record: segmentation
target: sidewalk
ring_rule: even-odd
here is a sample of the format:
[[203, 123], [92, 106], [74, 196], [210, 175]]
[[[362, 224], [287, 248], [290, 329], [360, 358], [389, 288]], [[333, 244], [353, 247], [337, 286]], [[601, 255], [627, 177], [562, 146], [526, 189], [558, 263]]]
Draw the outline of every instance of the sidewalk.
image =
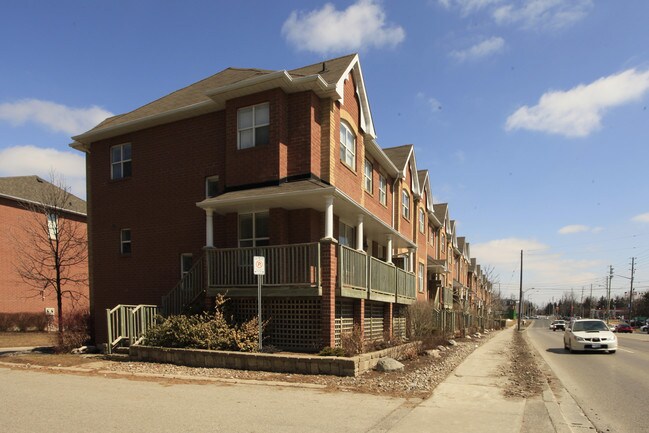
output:
[[[513, 335], [514, 329], [510, 328], [497, 334], [467, 357], [445, 381], [438, 385], [431, 397], [421, 403], [389, 430], [390, 433], [404, 433], [438, 431], [452, 431], [466, 433], [521, 433], [570, 433], [572, 430], [553, 393], [547, 385], [542, 395], [528, 399], [504, 397], [503, 391], [507, 385], [507, 379], [499, 374], [498, 368], [506, 359], [504, 355]], [[568, 413], [568, 418], [575, 418], [574, 410], [580, 411], [577, 405], [565, 404], [573, 413]], [[566, 393], [561, 393], [562, 402], [571, 397]]]

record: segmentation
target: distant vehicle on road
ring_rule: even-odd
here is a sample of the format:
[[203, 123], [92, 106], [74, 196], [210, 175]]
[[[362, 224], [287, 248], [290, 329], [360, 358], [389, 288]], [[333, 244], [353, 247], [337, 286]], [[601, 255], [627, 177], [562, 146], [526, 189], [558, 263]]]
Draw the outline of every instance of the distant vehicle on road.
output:
[[625, 323], [621, 323], [617, 325], [616, 325], [613, 332], [622, 333], [633, 333], [633, 329], [629, 324]]
[[549, 328], [553, 331], [560, 330], [565, 330], [566, 328], [566, 322], [563, 320], [556, 320], [551, 323]]
[[649, 333], [649, 324], [644, 324], [646, 325], [643, 325], [640, 329], [641, 332], [645, 332]]
[[565, 330], [563, 339], [564, 341], [564, 348], [572, 353], [579, 351], [605, 351], [611, 354], [615, 353], [618, 346], [617, 337], [610, 330], [608, 326], [604, 321], [596, 319], [581, 319], [573, 322], [571, 327]]

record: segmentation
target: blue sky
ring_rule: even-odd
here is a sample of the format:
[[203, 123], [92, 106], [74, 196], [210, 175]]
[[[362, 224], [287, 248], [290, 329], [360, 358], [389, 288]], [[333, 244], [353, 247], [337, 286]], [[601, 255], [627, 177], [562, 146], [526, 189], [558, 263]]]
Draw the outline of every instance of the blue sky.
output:
[[434, 200], [450, 204], [450, 217], [458, 221], [458, 234], [470, 241], [472, 254], [481, 264], [495, 267], [503, 294], [518, 292], [519, 252], [524, 249], [524, 285], [534, 302], [545, 302], [573, 289], [578, 299], [582, 289], [601, 297], [608, 266], [614, 265], [613, 296], [628, 292], [631, 257], [637, 257], [636, 286], [641, 291], [649, 289], [649, 109], [649, 31], [646, 25], [649, 9], [648, 1], [475, 0], [381, 1], [183, 1], [138, 1], [23, 1], [4, 4], [0, 20], [0, 176], [37, 174], [47, 177], [52, 168], [64, 175], [76, 194], [85, 197], [83, 156], [68, 147], [70, 136], [85, 131], [108, 115], [124, 113], [230, 66], [275, 69], [290, 69], [358, 51], [379, 142], [384, 148], [409, 143], [415, 144], [418, 168], [430, 170]]

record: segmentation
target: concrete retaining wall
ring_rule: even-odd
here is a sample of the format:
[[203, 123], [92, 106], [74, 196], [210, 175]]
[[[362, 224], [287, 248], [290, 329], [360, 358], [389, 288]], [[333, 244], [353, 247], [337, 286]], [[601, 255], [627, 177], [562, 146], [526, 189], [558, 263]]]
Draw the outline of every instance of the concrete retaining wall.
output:
[[272, 354], [217, 351], [197, 349], [183, 349], [142, 346], [131, 346], [129, 352], [130, 358], [135, 361], [166, 363], [196, 367], [217, 368], [226, 368], [244, 370], [278, 372], [304, 374], [323, 374], [341, 376], [357, 376], [375, 367], [379, 360], [384, 357], [391, 357], [397, 359], [405, 352], [415, 349], [419, 350], [420, 342], [413, 342], [379, 351], [367, 353], [354, 357], [339, 357], [311, 356], [299, 354]]

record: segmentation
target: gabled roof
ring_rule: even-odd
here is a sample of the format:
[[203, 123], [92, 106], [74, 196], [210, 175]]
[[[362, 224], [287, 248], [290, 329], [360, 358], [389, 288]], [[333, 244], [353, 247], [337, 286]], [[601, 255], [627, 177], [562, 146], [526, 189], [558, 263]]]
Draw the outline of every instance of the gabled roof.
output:
[[414, 150], [414, 146], [410, 144], [403, 145], [384, 149], [384, 152], [388, 157], [392, 161], [399, 171], [401, 178], [405, 179], [408, 167], [412, 174], [412, 183], [411, 187], [413, 192], [417, 197], [421, 195], [419, 182], [418, 171], [416, 165]]
[[[22, 202], [41, 203], [49, 188], [59, 188], [37, 176], [33, 175], [31, 176], [5, 177], [0, 177], [0, 197]], [[70, 193], [69, 198], [69, 202], [63, 209], [78, 214], [86, 215], [86, 202]]]
[[448, 207], [448, 203], [441, 203], [439, 204], [434, 204], [433, 206], [434, 212], [443, 227], [448, 231], [449, 227], [448, 226], [449, 218]]
[[279, 87], [289, 93], [311, 90], [320, 96], [339, 100], [343, 98], [344, 83], [349, 74], [352, 74], [356, 83], [361, 107], [361, 126], [367, 135], [376, 137], [358, 55], [351, 54], [291, 70], [273, 70], [242, 68], [228, 68], [218, 73], [171, 93], [132, 111], [106, 119], [94, 128], [72, 138], [76, 141], [71, 145], [80, 150], [87, 150], [87, 145], [94, 141], [150, 127], [223, 109], [226, 100]]

